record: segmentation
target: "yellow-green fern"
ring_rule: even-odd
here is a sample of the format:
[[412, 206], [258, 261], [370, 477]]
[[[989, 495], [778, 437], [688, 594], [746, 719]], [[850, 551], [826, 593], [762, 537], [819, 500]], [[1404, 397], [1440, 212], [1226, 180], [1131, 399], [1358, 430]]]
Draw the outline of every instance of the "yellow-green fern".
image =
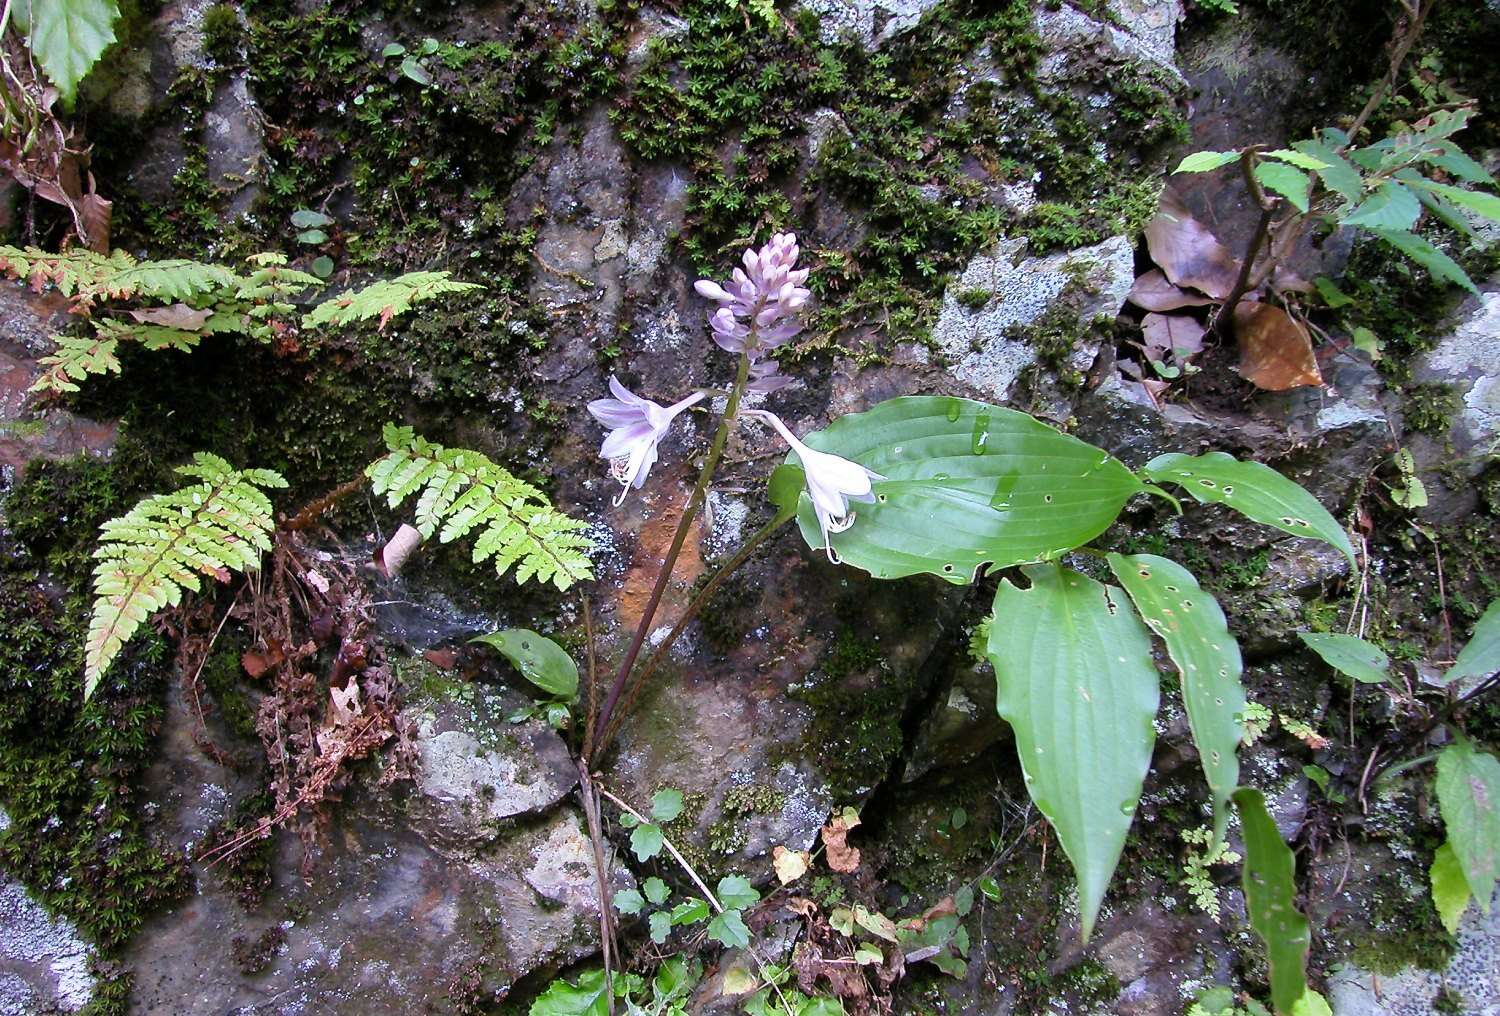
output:
[[176, 471], [200, 481], [175, 492], [147, 497], [123, 516], [104, 523], [93, 576], [94, 601], [85, 653], [85, 697], [89, 696], [123, 646], [154, 611], [179, 604], [184, 590], [200, 591], [202, 576], [226, 580], [229, 572], [255, 570], [262, 552], [269, 549], [274, 524], [271, 503], [261, 488], [284, 488], [287, 482], [276, 472], [262, 469], [237, 470], [219, 456], [197, 452], [192, 463]]
[[390, 452], [366, 469], [376, 493], [386, 495], [392, 509], [420, 491], [416, 506], [416, 527], [426, 539], [436, 532], [443, 544], [477, 532], [472, 558], [476, 563], [492, 559], [499, 575], [514, 567], [516, 580], [522, 583], [533, 577], [562, 589], [593, 575], [588, 555], [594, 543], [581, 533], [586, 524], [555, 510], [541, 491], [516, 477], [477, 451], [446, 448], [416, 436], [411, 428], [387, 424], [383, 433]]

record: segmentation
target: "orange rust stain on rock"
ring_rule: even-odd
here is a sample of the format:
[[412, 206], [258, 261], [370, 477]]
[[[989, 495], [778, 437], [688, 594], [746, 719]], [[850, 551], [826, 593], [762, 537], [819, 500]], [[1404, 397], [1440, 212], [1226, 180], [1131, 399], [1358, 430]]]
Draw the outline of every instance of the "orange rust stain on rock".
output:
[[[673, 485], [673, 489], [648, 495], [648, 509], [652, 516], [642, 522], [633, 561], [625, 576], [618, 598], [620, 624], [628, 630], [638, 625], [650, 596], [663, 561], [670, 546], [686, 503], [687, 492]], [[671, 623], [686, 602], [685, 592], [705, 570], [701, 552], [701, 540], [705, 537], [701, 511], [694, 521], [675, 565], [672, 582], [668, 585], [654, 623]]]

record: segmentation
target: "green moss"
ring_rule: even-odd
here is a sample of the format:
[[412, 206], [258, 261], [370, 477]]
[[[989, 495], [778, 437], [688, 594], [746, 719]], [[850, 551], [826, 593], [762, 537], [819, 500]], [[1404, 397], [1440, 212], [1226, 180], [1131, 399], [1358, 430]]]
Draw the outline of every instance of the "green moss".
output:
[[219, 65], [228, 65], [237, 61], [245, 32], [237, 11], [232, 4], [222, 3], [213, 6], [204, 12], [201, 24], [204, 50]]
[[726, 793], [720, 808], [721, 816], [707, 831], [707, 847], [711, 853], [721, 855], [734, 853], [744, 846], [748, 833], [748, 821], [757, 815], [774, 815], [780, 813], [785, 804], [785, 796], [767, 785], [732, 786]]
[[1403, 416], [1405, 424], [1412, 430], [1433, 435], [1443, 435], [1452, 427], [1460, 411], [1461, 402], [1455, 385], [1438, 382], [1429, 382], [1409, 385], [1404, 389]]

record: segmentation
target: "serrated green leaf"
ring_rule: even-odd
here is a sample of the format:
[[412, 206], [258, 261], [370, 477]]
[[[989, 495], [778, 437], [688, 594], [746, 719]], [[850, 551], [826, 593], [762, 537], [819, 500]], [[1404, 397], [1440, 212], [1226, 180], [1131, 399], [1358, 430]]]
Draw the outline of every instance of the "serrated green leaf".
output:
[[114, 24], [120, 14], [114, 0], [47, 0], [28, 5], [31, 15], [28, 48], [58, 92], [66, 106], [71, 106], [79, 84], [115, 39]]
[[304, 208], [294, 211], [290, 217], [291, 224], [300, 229], [322, 228], [331, 225], [334, 220], [325, 214], [311, 209]]
[[1500, 196], [1480, 191], [1468, 190], [1423, 179], [1419, 181], [1413, 179], [1412, 183], [1447, 199], [1457, 206], [1466, 208], [1492, 221], [1500, 222]]
[[[825, 430], [806, 436], [808, 446], [848, 458], [887, 478], [874, 484], [877, 504], [853, 504], [857, 517], [850, 528], [830, 538], [837, 557], [882, 579], [927, 573], [957, 584], [970, 582], [984, 563], [999, 568], [1050, 558], [1089, 541], [1109, 526], [1131, 496], [1148, 489], [1122, 464], [1102, 450], [1054, 430], [1026, 414], [961, 398], [912, 396], [885, 401], [865, 412], [842, 416]], [[809, 546], [822, 549], [823, 539], [809, 498], [802, 496], [797, 522]]]
[[1428, 270], [1434, 277], [1454, 283], [1478, 296], [1479, 291], [1471, 279], [1455, 261], [1424, 238], [1416, 234], [1401, 230], [1371, 229], [1372, 233]]
[[1460, 179], [1485, 186], [1496, 187], [1496, 181], [1481, 165], [1457, 147], [1451, 144], [1440, 150], [1423, 152], [1421, 159]]
[[716, 888], [716, 894], [722, 906], [728, 909], [741, 909], [756, 902], [761, 898], [759, 893], [745, 877], [738, 875], [730, 875], [721, 878]]
[[1265, 465], [1254, 461], [1240, 461], [1223, 452], [1210, 452], [1198, 456], [1170, 453], [1159, 456], [1145, 466], [1143, 472], [1152, 482], [1174, 482], [1200, 502], [1224, 504], [1255, 521], [1297, 536], [1322, 540], [1342, 551], [1353, 567], [1357, 568], [1353, 547], [1342, 527], [1314, 497], [1298, 484]]
[[995, 597], [987, 654], [997, 673], [997, 711], [1013, 728], [1028, 793], [1052, 825], [1077, 874], [1083, 937], [1089, 936], [1128, 832], [1151, 758], [1160, 679], [1151, 658], [1149, 637], [1123, 592], [1051, 563], [1025, 569], [1032, 586], [1024, 591], [1003, 579]]
[[1362, 227], [1372, 229], [1404, 231], [1410, 230], [1420, 217], [1421, 205], [1414, 193], [1403, 184], [1387, 180], [1340, 220], [1341, 225]]
[[1261, 185], [1287, 198], [1289, 202], [1301, 212], [1307, 212], [1312, 186], [1312, 179], [1306, 172], [1293, 166], [1278, 162], [1260, 162], [1255, 166], [1254, 176]]
[[1449, 843], [1461, 866], [1468, 886], [1483, 912], [1488, 914], [1500, 863], [1500, 762], [1491, 754], [1478, 751], [1466, 740], [1459, 740], [1443, 749], [1438, 755], [1436, 787], [1439, 805]]
[[629, 888], [615, 892], [613, 899], [614, 906], [623, 914], [632, 915], [638, 914], [643, 909], [645, 902], [640, 892], [633, 888]]
[[644, 897], [654, 905], [661, 906], [670, 895], [671, 890], [663, 880], [655, 875], [647, 878], [643, 884]]
[[1315, 287], [1327, 306], [1336, 309], [1352, 304], [1355, 300], [1345, 294], [1330, 280], [1323, 276], [1319, 276], [1313, 280]]
[[1442, 679], [1445, 684], [1462, 679], [1488, 676], [1500, 670], [1500, 598], [1491, 602], [1475, 626], [1471, 637]]
[[1232, 796], [1239, 812], [1246, 850], [1242, 884], [1252, 927], [1266, 945], [1274, 1010], [1279, 1014], [1289, 1014], [1307, 990], [1305, 964], [1311, 938], [1308, 921], [1295, 907], [1295, 861], [1292, 852], [1282, 840], [1260, 791], [1242, 787]]
[[743, 948], [748, 946], [750, 941], [749, 929], [745, 924], [741, 913], [737, 910], [730, 909], [716, 915], [708, 924], [707, 933], [710, 938], [729, 948]]
[[1278, 149], [1262, 153], [1264, 156], [1282, 161], [1304, 170], [1316, 171], [1328, 169], [1333, 164], [1304, 152], [1286, 149]]
[[507, 629], [472, 638], [471, 642], [489, 645], [504, 655], [526, 679], [549, 695], [569, 701], [576, 699], [579, 678], [577, 665], [566, 651], [549, 638], [527, 629]]
[[655, 856], [662, 848], [664, 841], [662, 830], [655, 823], [641, 823], [636, 826], [631, 833], [630, 842], [631, 848], [639, 861], [644, 862]]
[[674, 820], [681, 814], [684, 804], [683, 794], [678, 790], [670, 788], [664, 788], [656, 792], [652, 798], [650, 811], [652, 819], [657, 822], [665, 824]]
[[529, 1016], [608, 1016], [608, 1003], [605, 974], [602, 969], [584, 971], [574, 983], [560, 978], [553, 980], [546, 990], [533, 1001], [528, 1011]]
[[1361, 683], [1374, 684], [1385, 683], [1389, 678], [1390, 660], [1383, 651], [1363, 639], [1351, 635], [1335, 633], [1298, 632], [1300, 639], [1313, 650], [1331, 667]]
[[696, 898], [690, 898], [674, 906], [670, 912], [671, 923], [674, 927], [698, 923], [706, 919], [711, 912], [708, 903], [704, 900]]
[[1237, 151], [1219, 152], [1204, 151], [1191, 154], [1185, 157], [1172, 173], [1195, 173], [1211, 171], [1239, 159], [1241, 154]]
[[664, 944], [670, 935], [673, 922], [671, 915], [665, 911], [655, 911], [648, 917], [650, 939], [657, 945]]
[[1324, 164], [1324, 168], [1315, 170], [1324, 185], [1351, 203], [1358, 201], [1363, 190], [1363, 178], [1359, 171], [1338, 152], [1335, 144], [1319, 140], [1309, 140], [1295, 143], [1292, 147], [1298, 152]]
[[1151, 555], [1122, 556], [1111, 552], [1108, 559], [1112, 572], [1131, 598], [1144, 623], [1163, 640], [1181, 676], [1183, 697], [1191, 731], [1213, 802], [1215, 844], [1222, 841], [1227, 827], [1229, 800], [1238, 783], [1239, 769], [1237, 752], [1243, 733], [1242, 715], [1247, 704], [1241, 683], [1242, 661], [1238, 644], [1229, 631], [1218, 601], [1200, 587], [1193, 575], [1175, 561]]
[[1445, 842], [1436, 850], [1429, 874], [1431, 895], [1443, 925], [1450, 935], [1456, 934], [1463, 914], [1471, 897], [1471, 892], [1461, 864], [1450, 843]]

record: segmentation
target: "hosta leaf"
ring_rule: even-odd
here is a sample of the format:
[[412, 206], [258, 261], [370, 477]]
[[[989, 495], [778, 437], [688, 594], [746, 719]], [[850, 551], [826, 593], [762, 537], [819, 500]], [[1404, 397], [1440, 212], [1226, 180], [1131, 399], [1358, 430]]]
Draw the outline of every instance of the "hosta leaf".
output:
[[1420, 216], [1421, 206], [1414, 193], [1404, 185], [1388, 180], [1340, 220], [1342, 225], [1364, 227], [1373, 229], [1410, 230]]
[[1308, 921], [1295, 907], [1295, 857], [1282, 839], [1267, 809], [1261, 791], [1242, 787], [1233, 797], [1239, 811], [1245, 847], [1245, 858], [1242, 884], [1252, 927], [1266, 944], [1273, 1004], [1277, 1014], [1289, 1014], [1307, 990], [1305, 964], [1311, 938]]
[[1476, 751], [1471, 742], [1460, 740], [1443, 749], [1437, 760], [1437, 796], [1449, 843], [1461, 866], [1466, 880], [1482, 911], [1488, 913], [1500, 862], [1500, 777], [1500, 761], [1488, 753]]
[[31, 11], [29, 49], [66, 104], [71, 105], [81, 81], [115, 39], [114, 24], [120, 15], [115, 0], [45, 0], [37, 3], [24, 5]]
[[1147, 464], [1143, 471], [1154, 482], [1174, 482], [1200, 502], [1225, 504], [1251, 519], [1297, 536], [1320, 539], [1342, 551], [1353, 567], [1357, 567], [1353, 547], [1342, 527], [1315, 498], [1302, 487], [1264, 464], [1251, 461], [1239, 461], [1222, 451], [1195, 456], [1173, 453], [1159, 456]]
[[1337, 633], [1297, 632], [1302, 641], [1311, 648], [1331, 667], [1361, 683], [1377, 684], [1385, 682], [1389, 676], [1389, 658], [1379, 648], [1356, 636]]
[[1238, 644], [1229, 631], [1223, 613], [1216, 600], [1199, 586], [1193, 575], [1174, 561], [1151, 555], [1124, 556], [1111, 553], [1108, 560], [1115, 577], [1126, 590], [1147, 626], [1163, 640], [1181, 676], [1183, 696], [1193, 737], [1213, 800], [1215, 843], [1221, 841], [1227, 828], [1229, 801], [1239, 778], [1237, 751], [1243, 732], [1242, 714], [1247, 703], [1241, 683], [1242, 661]]
[[1434, 277], [1454, 283], [1477, 295], [1479, 291], [1467, 274], [1454, 260], [1423, 237], [1407, 231], [1396, 229], [1375, 229], [1371, 231], [1382, 240], [1427, 269]]
[[1083, 936], [1089, 936], [1129, 829], [1151, 758], [1160, 679], [1152, 661], [1149, 637], [1123, 592], [1051, 563], [1025, 569], [1032, 586], [1023, 591], [1004, 579], [996, 593], [987, 651], [997, 675], [997, 711], [1012, 726], [1028, 793], [1052, 825], [1077, 875]]
[[1293, 166], [1278, 162], [1261, 162], [1255, 166], [1254, 174], [1257, 181], [1263, 186], [1287, 198], [1299, 211], [1304, 212], [1308, 210], [1312, 181], [1306, 172]]
[[1444, 683], [1466, 678], [1485, 677], [1500, 670], [1500, 599], [1491, 602], [1474, 628], [1472, 636], [1443, 678]]
[[1229, 163], [1237, 161], [1241, 154], [1237, 151], [1218, 152], [1204, 151], [1190, 154], [1183, 159], [1173, 172], [1178, 173], [1190, 172], [1194, 173], [1211, 171]]
[[[877, 504], [852, 504], [857, 516], [850, 529], [832, 536], [831, 545], [842, 560], [883, 579], [926, 573], [960, 584], [972, 581], [982, 564], [998, 568], [1047, 559], [1087, 542], [1108, 527], [1131, 496], [1148, 488], [1121, 463], [1098, 448], [1058, 432], [1026, 414], [960, 398], [915, 396], [890, 399], [865, 412], [846, 415], [805, 439], [808, 446], [848, 458], [888, 478], [874, 483]], [[810, 500], [803, 494], [797, 519], [808, 545], [821, 549], [823, 541]]]
[[552, 640], [528, 629], [506, 629], [473, 638], [471, 642], [486, 644], [502, 653], [527, 680], [554, 697], [571, 701], [577, 695], [578, 681], [578, 668], [572, 657]]
[[1471, 894], [1463, 869], [1451, 845], [1445, 841], [1436, 851], [1430, 870], [1430, 888], [1435, 907], [1446, 930], [1451, 934], [1456, 934], [1463, 913], [1467, 907]]

